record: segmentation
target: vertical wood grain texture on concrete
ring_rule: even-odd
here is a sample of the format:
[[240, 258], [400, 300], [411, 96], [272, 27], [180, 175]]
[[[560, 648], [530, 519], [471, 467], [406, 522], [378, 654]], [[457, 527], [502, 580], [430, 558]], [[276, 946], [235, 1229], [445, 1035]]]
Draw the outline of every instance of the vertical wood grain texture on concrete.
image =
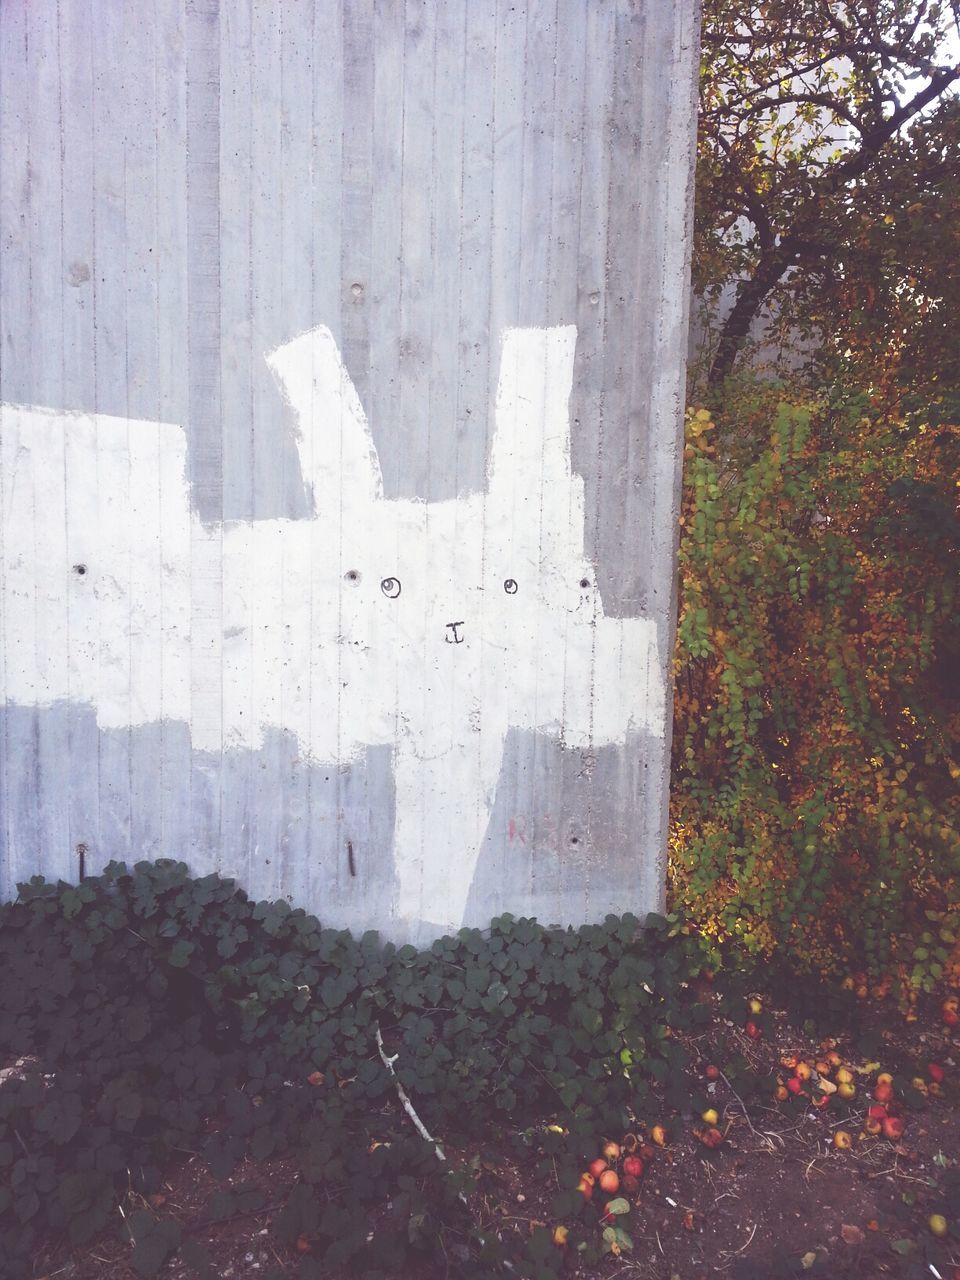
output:
[[[236, 877], [257, 897], [287, 896], [331, 923], [413, 938], [508, 911], [566, 923], [663, 904], [675, 571], [698, 38], [697, 0], [109, 0], [3, 0], [0, 13], [0, 567], [0, 894], [37, 871], [74, 880], [113, 859], [167, 856]], [[320, 325], [329, 329], [366, 416], [382, 477], [382, 505], [401, 530], [422, 517], [423, 560], [404, 585], [404, 608], [427, 583], [450, 582], [450, 621], [480, 581], [472, 554], [497, 542], [490, 488], [506, 331], [577, 332], [569, 408], [571, 496], [583, 480], [585, 565], [598, 619], [622, 620], [620, 656], [589, 678], [616, 688], [633, 620], [655, 624], [655, 671], [645, 678], [666, 712], [610, 740], [543, 728], [553, 653], [570, 654], [564, 708], [586, 705], [573, 668], [574, 634], [540, 621], [526, 639], [532, 711], [503, 717], [502, 768], [462, 815], [436, 801], [439, 765], [411, 780], [400, 744], [413, 712], [398, 694], [390, 732], [356, 738], [355, 660], [341, 638], [355, 595], [330, 599], [319, 584], [346, 571], [350, 536], [303, 537], [318, 513], [297, 419], [265, 357]], [[428, 728], [448, 716], [458, 676], [424, 633], [395, 633], [398, 657], [370, 698], [408, 677], [425, 691], [416, 711]], [[480, 823], [456, 908], [444, 917], [423, 873], [421, 906], [411, 907], [410, 848], [396, 849], [396, 834], [418, 804], [424, 864], [459, 866], [458, 842]], [[243, 696], [261, 734], [238, 742], [227, 727], [239, 713], [225, 674], [228, 653], [257, 676]], [[414, 543], [380, 546], [374, 582], [393, 574]], [[262, 531], [262, 564], [248, 573], [238, 556], [249, 527]], [[430, 539], [445, 528], [465, 542], [462, 567]], [[545, 462], [529, 510], [549, 511]], [[304, 747], [307, 737], [342, 744], [322, 759]], [[131, 547], [113, 547], [106, 577], [104, 546], [128, 529]], [[184, 431], [183, 475], [167, 446]], [[10, 406], [41, 406], [52, 414], [25, 416]], [[484, 699], [507, 697], [479, 682]]]

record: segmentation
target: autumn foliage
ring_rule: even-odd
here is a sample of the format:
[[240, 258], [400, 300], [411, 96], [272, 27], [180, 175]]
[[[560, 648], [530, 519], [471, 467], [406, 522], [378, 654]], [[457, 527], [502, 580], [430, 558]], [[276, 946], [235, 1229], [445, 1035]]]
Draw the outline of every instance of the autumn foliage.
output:
[[960, 961], [952, 926], [960, 904], [960, 768], [954, 755], [960, 732], [960, 648], [956, 482], [960, 472], [960, 432], [955, 421], [850, 394], [789, 403], [774, 386], [741, 392], [737, 432], [721, 434], [704, 408], [688, 414], [681, 550], [681, 601], [677, 652], [671, 857], [672, 893], [710, 936], [737, 939], [757, 953], [785, 949], [801, 968], [898, 973], [909, 986], [930, 986]]
[[908, 1000], [946, 978], [960, 979], [960, 520], [960, 366], [955, 326], [960, 304], [960, 75], [957, 8], [922, 0], [774, 0], [746, 7], [705, 0], [694, 267], [700, 329], [688, 410], [682, 512], [670, 860], [672, 898], [713, 940], [734, 939], [757, 954], [777, 954], [798, 968], [843, 973], [858, 991], [892, 988]]

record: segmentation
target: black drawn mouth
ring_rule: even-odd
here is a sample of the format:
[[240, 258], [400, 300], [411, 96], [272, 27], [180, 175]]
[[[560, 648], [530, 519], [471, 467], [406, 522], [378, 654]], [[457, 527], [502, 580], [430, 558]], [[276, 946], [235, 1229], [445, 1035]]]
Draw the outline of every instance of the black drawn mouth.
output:
[[452, 643], [459, 644], [463, 642], [464, 636], [460, 634], [458, 629], [465, 625], [464, 621], [459, 621], [446, 624], [447, 632], [445, 639], [447, 643]]

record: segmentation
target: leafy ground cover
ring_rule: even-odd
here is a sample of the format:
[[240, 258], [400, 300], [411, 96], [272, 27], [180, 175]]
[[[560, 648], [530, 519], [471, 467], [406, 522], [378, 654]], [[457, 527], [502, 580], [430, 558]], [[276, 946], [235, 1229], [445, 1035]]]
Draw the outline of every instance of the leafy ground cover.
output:
[[5, 977], [0, 1007], [0, 1268], [4, 1277], [127, 1280], [137, 1277], [529, 1276], [735, 1277], [878, 1276], [953, 1278], [960, 1263], [960, 1184], [953, 1034], [957, 1005], [936, 1003], [911, 1022], [842, 987], [818, 988], [792, 974], [704, 968], [704, 952], [676, 919], [608, 918], [604, 925], [557, 931], [505, 917], [419, 952], [331, 931], [285, 904], [254, 904], [217, 877], [193, 881], [179, 863], [112, 868], [78, 887], [34, 882], [0, 912], [0, 957]]

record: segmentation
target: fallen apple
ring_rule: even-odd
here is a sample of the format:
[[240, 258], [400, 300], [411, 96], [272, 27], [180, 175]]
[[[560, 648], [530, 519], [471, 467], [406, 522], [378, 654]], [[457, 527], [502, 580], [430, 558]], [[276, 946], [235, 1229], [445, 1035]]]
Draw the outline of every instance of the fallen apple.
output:
[[606, 1160], [611, 1164], [619, 1158], [621, 1153], [621, 1148], [616, 1142], [608, 1141], [602, 1148], [602, 1153]]
[[569, 1233], [569, 1229], [563, 1225], [559, 1225], [554, 1228], [553, 1237], [554, 1244], [562, 1248], [566, 1247]]
[[942, 1237], [946, 1235], [948, 1230], [948, 1224], [946, 1218], [941, 1214], [934, 1213], [929, 1216], [928, 1221], [928, 1225], [931, 1233], [938, 1237]]
[[840, 1067], [835, 1073], [835, 1079], [838, 1085], [852, 1083], [854, 1079], [853, 1073], [847, 1067]]
[[589, 1164], [588, 1169], [594, 1180], [599, 1179], [602, 1174], [608, 1167], [607, 1161], [601, 1158], [597, 1158]]
[[879, 1103], [873, 1103], [868, 1109], [868, 1117], [877, 1121], [881, 1121], [888, 1115], [886, 1105]]
[[775, 1096], [777, 1101], [784, 1101], [790, 1096], [789, 1092], [785, 1085], [781, 1084], [778, 1084], [775, 1091]]
[[588, 1172], [581, 1174], [577, 1189], [587, 1201], [592, 1198], [595, 1181], [594, 1177]]
[[713, 1081], [717, 1080], [720, 1076], [720, 1070], [715, 1064], [708, 1064], [704, 1070], [704, 1074], [707, 1079]]
[[799, 1079], [805, 1081], [810, 1079], [813, 1070], [808, 1062], [801, 1060], [797, 1064], [795, 1073]]
[[850, 1100], [856, 1096], [856, 1087], [851, 1083], [839, 1083], [837, 1090], [838, 1096], [845, 1100]]
[[640, 1180], [636, 1175], [624, 1174], [622, 1181], [622, 1190], [629, 1195], [634, 1195], [640, 1191]]
[[763, 1009], [762, 1002], [756, 997], [751, 997], [748, 1003], [748, 1007], [752, 1015], [758, 1015], [762, 1013]]
[[656, 1154], [655, 1148], [654, 1148], [647, 1144], [642, 1144], [638, 1149], [637, 1153], [642, 1161], [648, 1163], [653, 1160]]
[[942, 1017], [944, 1024], [950, 1027], [954, 1027], [960, 1023], [960, 1015], [955, 1009], [948, 1009], [943, 1012]]
[[748, 1036], [753, 1039], [761, 1038], [762, 1034], [762, 1031], [758, 1025], [751, 1020], [746, 1023], [745, 1027], [745, 1031]]
[[701, 1119], [710, 1127], [716, 1127], [719, 1121], [719, 1114], [715, 1109], [710, 1108], [702, 1113]]
[[876, 1084], [873, 1094], [876, 1101], [880, 1103], [888, 1103], [893, 1097], [893, 1089], [891, 1084], [885, 1082]]
[[833, 1143], [836, 1149], [841, 1150], [849, 1150], [852, 1146], [852, 1138], [849, 1132], [842, 1130], [837, 1130], [833, 1136]]
[[892, 1086], [893, 1082], [893, 1075], [887, 1072], [878, 1073], [876, 1084], [879, 1085], [887, 1084]]
[[650, 1131], [651, 1140], [658, 1146], [664, 1146], [667, 1142], [667, 1133], [663, 1125], [658, 1124], [653, 1126]]
[[882, 1131], [882, 1124], [880, 1120], [874, 1119], [868, 1117], [864, 1122], [864, 1131], [871, 1136], [878, 1136]]
[[889, 1140], [898, 1142], [903, 1137], [904, 1127], [904, 1123], [901, 1117], [889, 1115], [883, 1118], [882, 1125], [883, 1133]]
[[803, 1081], [797, 1076], [791, 1076], [786, 1083], [786, 1089], [791, 1093], [798, 1096], [803, 1090]]
[[710, 1149], [716, 1149], [723, 1141], [723, 1134], [715, 1127], [711, 1127], [703, 1131], [699, 1131], [697, 1135], [702, 1143]]
[[933, 1081], [941, 1084], [945, 1077], [945, 1073], [942, 1067], [935, 1063], [928, 1063], [927, 1068], [928, 1074]]
[[600, 1176], [598, 1180], [598, 1184], [601, 1190], [607, 1194], [612, 1194], [616, 1192], [620, 1185], [620, 1181], [619, 1177], [615, 1171], [611, 1169], [606, 1169]]
[[623, 1162], [623, 1171], [625, 1176], [638, 1178], [642, 1175], [644, 1167], [642, 1160], [636, 1156], [627, 1156]]

